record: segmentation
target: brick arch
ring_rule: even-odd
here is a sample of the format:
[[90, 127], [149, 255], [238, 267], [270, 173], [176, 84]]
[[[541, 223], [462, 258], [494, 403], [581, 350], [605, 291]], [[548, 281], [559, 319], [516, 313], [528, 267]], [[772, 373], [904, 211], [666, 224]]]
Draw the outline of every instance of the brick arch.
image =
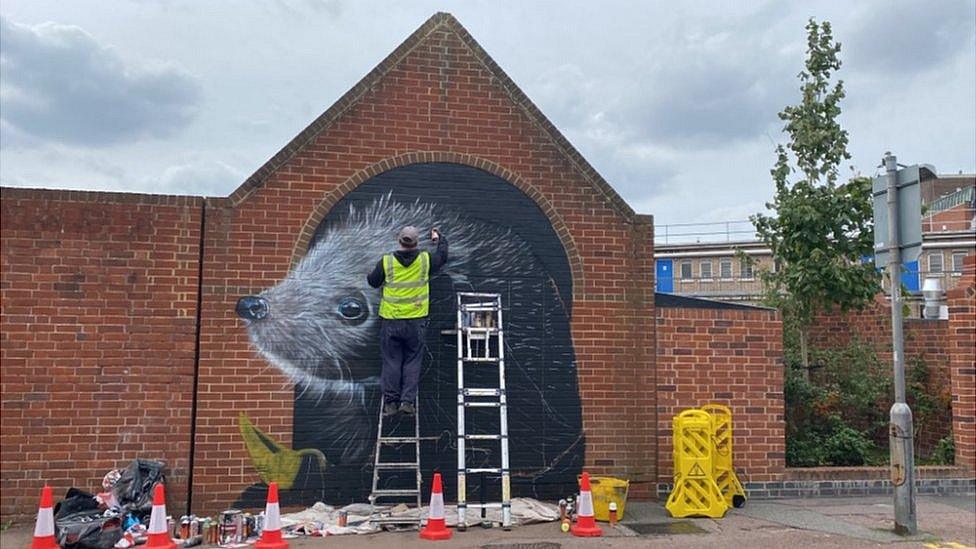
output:
[[573, 283], [574, 298], [582, 293], [584, 285], [584, 277], [581, 257], [565, 222], [549, 201], [537, 188], [517, 174], [491, 161], [471, 155], [447, 152], [411, 152], [387, 158], [372, 164], [358, 171], [324, 197], [316, 206], [304, 224], [296, 241], [291, 257], [290, 265], [293, 269], [304, 256], [316, 229], [331, 209], [346, 195], [363, 183], [380, 174], [402, 166], [421, 163], [451, 163], [464, 165], [480, 169], [499, 177], [517, 188], [536, 203], [548, 219], [564, 248], [569, 262]]

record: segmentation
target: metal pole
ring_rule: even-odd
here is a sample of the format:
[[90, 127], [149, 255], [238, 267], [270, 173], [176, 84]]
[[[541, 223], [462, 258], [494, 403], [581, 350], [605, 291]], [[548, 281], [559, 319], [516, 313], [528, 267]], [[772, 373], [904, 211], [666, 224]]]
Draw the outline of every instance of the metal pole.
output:
[[906, 401], [903, 326], [903, 305], [901, 291], [901, 256], [900, 252], [896, 156], [886, 151], [884, 162], [886, 173], [886, 196], [888, 212], [889, 269], [891, 304], [892, 332], [895, 401], [890, 410], [890, 429], [889, 436], [892, 483], [894, 487], [895, 533], [912, 535], [917, 532], [914, 472], [914, 459], [912, 413]]

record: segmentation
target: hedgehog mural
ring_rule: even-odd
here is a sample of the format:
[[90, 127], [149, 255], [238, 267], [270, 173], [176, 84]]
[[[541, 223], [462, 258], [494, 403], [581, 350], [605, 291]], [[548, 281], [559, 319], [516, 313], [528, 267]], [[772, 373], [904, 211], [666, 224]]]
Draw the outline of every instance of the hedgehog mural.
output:
[[[319, 500], [335, 504], [365, 501], [369, 494], [379, 401], [379, 292], [367, 286], [366, 275], [379, 257], [393, 249], [397, 232], [402, 226], [437, 227], [450, 239], [450, 261], [432, 281], [427, 347], [420, 388], [421, 460], [424, 476], [437, 469], [450, 478], [456, 469], [456, 339], [441, 332], [453, 329], [456, 291], [500, 292], [505, 306], [509, 433], [514, 496], [553, 497], [572, 492], [583, 461], [583, 441], [575, 359], [569, 325], [572, 289], [566, 253], [545, 216], [533, 202], [506, 181], [482, 171], [453, 164], [422, 164], [391, 170], [366, 182], [339, 202], [320, 224], [303, 260], [277, 285], [238, 301], [237, 311], [257, 352], [295, 383], [294, 447], [319, 459], [301, 459], [296, 452], [276, 445], [242, 417], [242, 430], [256, 464], [270, 455], [288, 463], [294, 482], [283, 497], [304, 505]], [[241, 506], [262, 501], [264, 491], [256, 485], [242, 495]], [[469, 386], [477, 386], [481, 375], [487, 387], [496, 372], [465, 372]], [[498, 430], [485, 418], [469, 418], [471, 429]], [[480, 455], [485, 464], [497, 462], [496, 450], [486, 449]], [[449, 481], [447, 498], [454, 497]]]

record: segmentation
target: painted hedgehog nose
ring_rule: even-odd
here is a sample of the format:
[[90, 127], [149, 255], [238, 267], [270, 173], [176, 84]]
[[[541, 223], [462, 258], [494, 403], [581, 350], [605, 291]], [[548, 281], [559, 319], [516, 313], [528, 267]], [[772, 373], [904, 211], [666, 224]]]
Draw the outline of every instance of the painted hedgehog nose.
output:
[[256, 320], [261, 320], [267, 317], [269, 310], [269, 304], [265, 299], [257, 296], [247, 296], [242, 298], [237, 302], [236, 309], [238, 316], [244, 319], [253, 321]]

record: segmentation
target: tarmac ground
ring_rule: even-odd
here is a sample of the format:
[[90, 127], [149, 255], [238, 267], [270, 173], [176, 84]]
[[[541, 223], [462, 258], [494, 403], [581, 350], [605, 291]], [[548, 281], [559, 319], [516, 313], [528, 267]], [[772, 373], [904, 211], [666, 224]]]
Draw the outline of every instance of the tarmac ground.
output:
[[[741, 509], [731, 509], [723, 519], [671, 519], [659, 502], [627, 502], [625, 520], [615, 528], [600, 522], [604, 535], [599, 538], [576, 538], [561, 532], [558, 523], [537, 524], [514, 528], [508, 532], [499, 529], [470, 528], [465, 532], [455, 532], [451, 541], [431, 542], [418, 539], [417, 532], [392, 532], [355, 536], [306, 537], [289, 540], [291, 547], [298, 549], [341, 547], [366, 549], [424, 547], [435, 542], [441, 546], [492, 549], [548, 549], [598, 547], [679, 547], [711, 549], [718, 547], [802, 549], [808, 547], [854, 548], [897, 544], [898, 548], [920, 547], [932, 549], [976, 548], [976, 495], [946, 496], [920, 496], [916, 502], [920, 534], [912, 537], [902, 537], [893, 533], [893, 505], [890, 497], [856, 497], [749, 501]], [[0, 533], [0, 548], [29, 547], [34, 525], [20, 524]]]

